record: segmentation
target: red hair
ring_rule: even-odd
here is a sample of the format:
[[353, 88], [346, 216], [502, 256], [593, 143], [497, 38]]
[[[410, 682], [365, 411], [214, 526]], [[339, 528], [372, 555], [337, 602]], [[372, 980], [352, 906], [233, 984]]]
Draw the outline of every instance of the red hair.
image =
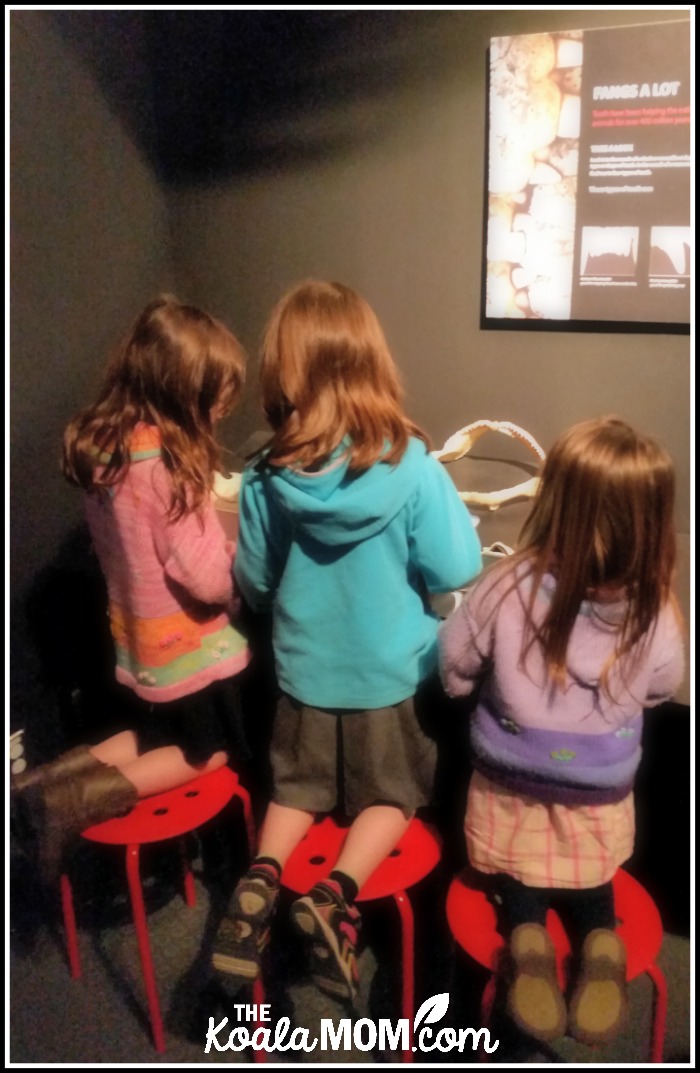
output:
[[400, 379], [378, 319], [366, 301], [341, 283], [307, 280], [294, 287], [281, 300], [272, 313], [265, 332], [262, 351], [261, 382], [264, 411], [273, 430], [267, 458], [274, 465], [292, 465], [303, 470], [328, 457], [343, 440], [347, 439], [350, 470], [363, 471], [380, 459], [395, 464], [403, 455], [410, 436], [417, 436], [429, 447], [428, 436], [403, 413]]
[[111, 358], [97, 402], [76, 414], [64, 432], [62, 470], [68, 480], [89, 492], [118, 483], [130, 465], [129, 442], [138, 422], [154, 424], [160, 432], [162, 458], [174, 482], [170, 512], [174, 519], [199, 508], [210, 491], [214, 473], [220, 465], [220, 449], [214, 437], [212, 413], [216, 407], [221, 417], [238, 403], [245, 376], [245, 353], [237, 340], [224, 324], [193, 306], [183, 304], [169, 296], [163, 296], [147, 305]]
[[[610, 416], [578, 423], [559, 437], [546, 456], [537, 496], [521, 533], [518, 552], [508, 565], [526, 561], [533, 566], [531, 613], [542, 576], [547, 572], [555, 573], [557, 583], [546, 615], [537, 629], [531, 622], [522, 657], [534, 642], [540, 643], [550, 675], [560, 686], [565, 683], [567, 647], [581, 603], [605, 589], [623, 594], [628, 608], [619, 630], [613, 664], [629, 655], [651, 628], [663, 606], [669, 601], [681, 615], [672, 589], [676, 563], [676, 543], [674, 519], [675, 474], [669, 454], [655, 439], [640, 433], [618, 417]], [[610, 666], [602, 674], [605, 688]]]

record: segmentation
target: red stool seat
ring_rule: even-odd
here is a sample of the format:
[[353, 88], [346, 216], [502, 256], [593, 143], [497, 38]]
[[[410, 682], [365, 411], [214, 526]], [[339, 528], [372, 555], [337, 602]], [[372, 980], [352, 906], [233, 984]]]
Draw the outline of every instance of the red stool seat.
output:
[[[654, 963], [663, 939], [663, 927], [657, 907], [647, 891], [628, 873], [619, 868], [613, 879], [613, 890], [617, 932], [624, 941], [627, 952], [627, 981], [645, 973], [650, 977], [654, 986], [656, 999], [652, 1019], [651, 1062], [662, 1062], [667, 1002], [667, 986], [662, 970]], [[448, 891], [446, 910], [451, 934], [460, 947], [481, 966], [495, 973], [499, 954], [505, 942], [496, 929], [496, 912], [485, 893], [470, 886], [468, 876], [462, 875], [453, 879]], [[560, 984], [564, 989], [571, 947], [559, 916], [551, 910], [547, 914], [546, 927], [555, 945]], [[492, 975], [485, 988], [481, 1003], [481, 1025], [488, 1026], [495, 993], [495, 975]]]
[[[137, 934], [142, 971], [156, 1050], [161, 1053], [165, 1051], [165, 1041], [155, 978], [139, 871], [139, 849], [141, 845], [180, 837], [195, 830], [221, 812], [234, 797], [241, 801], [245, 818], [249, 852], [253, 852], [255, 844], [255, 830], [248, 792], [241, 785], [235, 772], [225, 766], [174, 789], [141, 799], [129, 813], [86, 829], [81, 836], [91, 842], [125, 846], [126, 864], [134, 922]], [[61, 897], [71, 976], [78, 979], [81, 970], [71, 884], [68, 874], [61, 875]], [[186, 856], [183, 851], [185, 901], [191, 908], [196, 902], [194, 879]]]
[[[359, 892], [357, 901], [367, 901], [387, 897], [414, 885], [431, 872], [438, 863], [441, 853], [441, 844], [437, 831], [422, 821], [414, 818], [396, 847], [368, 879]], [[282, 882], [289, 890], [301, 895], [306, 894], [316, 882], [327, 877], [337, 861], [349, 829], [338, 824], [327, 815], [312, 826], [290, 857], [283, 871]]]
[[175, 789], [141, 799], [126, 816], [111, 819], [82, 831], [82, 837], [88, 840], [105, 844], [124, 845], [129, 843], [146, 844], [181, 836], [194, 830], [219, 813], [233, 797], [247, 792], [242, 790], [237, 775], [229, 767], [224, 766], [209, 774], [198, 778]]
[[[436, 831], [421, 820], [414, 818], [397, 846], [379, 866], [359, 891], [357, 901], [364, 902], [391, 897], [396, 905], [401, 923], [402, 977], [402, 1017], [409, 1021], [409, 1045], [403, 1056], [405, 1062], [411, 1062], [413, 1041], [415, 933], [413, 912], [406, 891], [430, 873], [436, 867], [441, 855], [441, 841]], [[295, 893], [302, 895], [307, 893], [316, 882], [327, 877], [335, 865], [349, 829], [338, 824], [330, 817], [325, 817], [310, 828], [287, 862], [282, 875], [282, 884]]]

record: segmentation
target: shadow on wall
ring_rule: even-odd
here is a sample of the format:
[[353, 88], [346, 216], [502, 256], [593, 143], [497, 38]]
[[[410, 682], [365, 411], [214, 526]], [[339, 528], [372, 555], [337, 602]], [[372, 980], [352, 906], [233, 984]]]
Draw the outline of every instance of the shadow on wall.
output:
[[197, 12], [132, 11], [54, 12], [49, 18], [91, 68], [105, 96], [164, 182], [174, 183], [227, 178], [231, 175], [298, 165], [346, 151], [355, 152], [369, 140], [382, 139], [396, 120], [396, 95], [407, 89], [433, 93], [436, 80], [463, 70], [465, 22], [448, 24], [435, 12], [259, 12], [213, 11]]
[[71, 531], [61, 545], [56, 556], [35, 578], [23, 602], [21, 612], [36, 659], [38, 681], [32, 684], [32, 696], [45, 695], [50, 701], [33, 711], [25, 726], [25, 739], [31, 764], [52, 758], [57, 751], [81, 742], [98, 742], [113, 725], [123, 722], [119, 717], [117, 688], [114, 676], [114, 652], [109, 627], [106, 592], [85, 524]]
[[643, 754], [636, 782], [635, 801], [637, 829], [634, 854], [627, 868], [644, 885], [655, 900], [667, 932], [690, 937], [691, 821], [691, 763], [690, 706], [670, 701], [646, 712], [642, 740]]

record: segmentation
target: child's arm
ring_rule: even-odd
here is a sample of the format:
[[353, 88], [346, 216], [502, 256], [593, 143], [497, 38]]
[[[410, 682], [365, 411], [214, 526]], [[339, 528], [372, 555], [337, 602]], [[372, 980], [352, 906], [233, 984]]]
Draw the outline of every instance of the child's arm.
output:
[[480, 544], [470, 514], [458, 495], [454, 485], [441, 464], [430, 458], [423, 481], [416, 496], [410, 534], [411, 558], [422, 574], [429, 592], [434, 593], [447, 593], [463, 587], [480, 572], [482, 564]]
[[189, 513], [174, 521], [167, 519], [167, 509], [170, 498], [170, 479], [166, 471], [154, 471], [153, 482], [157, 494], [153, 532], [159, 556], [166, 574], [196, 600], [209, 605], [231, 605], [234, 595], [232, 565], [236, 545], [227, 540], [221, 524], [212, 505], [207, 501], [199, 511]]
[[289, 541], [289, 524], [277, 511], [273, 516], [262, 480], [253, 468], [244, 472], [239, 498], [240, 512], [239, 538], [234, 568], [235, 578], [246, 601], [252, 610], [262, 612], [271, 610], [287, 557]]
[[234, 542], [226, 540], [221, 524], [212, 508], [205, 506], [201, 513], [187, 515], [168, 527], [168, 552], [164, 562], [164, 568], [169, 577], [183, 587], [191, 596], [205, 604], [218, 605], [230, 605], [234, 595], [232, 565], [236, 546]]
[[663, 610], [659, 619], [656, 636], [652, 647], [653, 669], [647, 692], [646, 705], [651, 707], [672, 698], [682, 682], [685, 670], [685, 660], [683, 640], [675, 612], [669, 604]]
[[441, 624], [438, 636], [440, 677], [446, 693], [453, 697], [470, 695], [475, 688], [489, 664], [492, 634], [488, 621], [480, 622], [475, 612], [475, 607], [483, 607], [479, 592], [472, 590], [452, 614]]

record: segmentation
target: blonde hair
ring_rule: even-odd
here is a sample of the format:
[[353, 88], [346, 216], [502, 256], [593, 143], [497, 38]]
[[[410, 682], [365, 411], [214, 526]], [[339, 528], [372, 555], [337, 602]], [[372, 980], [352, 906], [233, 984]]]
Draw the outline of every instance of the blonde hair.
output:
[[67, 480], [89, 492], [113, 485], [122, 479], [130, 464], [129, 443], [135, 427], [141, 421], [157, 426], [161, 436], [161, 457], [173, 480], [170, 514], [175, 519], [198, 509], [211, 489], [214, 473], [220, 464], [220, 448], [214, 437], [212, 412], [216, 408], [218, 417], [230, 412], [239, 400], [245, 376], [245, 354], [240, 344], [224, 324], [194, 306], [184, 304], [165, 294], [146, 306], [112, 356], [96, 402], [79, 412], [68, 424], [64, 434], [62, 468]]
[[410, 436], [417, 436], [429, 447], [428, 436], [403, 413], [400, 378], [378, 320], [368, 303], [351, 289], [339, 283], [308, 280], [297, 285], [284, 296], [273, 311], [266, 328], [262, 350], [261, 381], [263, 408], [273, 431], [267, 458], [271, 464], [307, 468], [329, 456], [342, 440], [348, 439], [349, 469], [362, 472], [380, 459], [395, 464], [403, 455]]
[[[533, 643], [540, 644], [551, 679], [562, 688], [566, 680], [566, 654], [573, 627], [583, 600], [596, 598], [604, 587], [614, 593], [619, 591], [626, 601], [626, 611], [618, 629], [614, 655], [602, 671], [602, 686], [607, 692], [610, 668], [630, 655], [651, 628], [663, 606], [670, 601], [679, 617], [680, 613], [672, 588], [676, 563], [676, 543], [674, 519], [675, 475], [670, 455], [654, 438], [639, 433], [617, 416], [608, 416], [579, 423], [560, 435], [545, 459], [538, 493], [520, 535], [519, 548], [512, 565], [525, 561], [532, 566], [533, 580], [529, 620], [522, 652], [523, 660]], [[556, 575], [556, 587], [543, 621], [535, 627], [532, 612], [540, 581], [547, 571]]]

